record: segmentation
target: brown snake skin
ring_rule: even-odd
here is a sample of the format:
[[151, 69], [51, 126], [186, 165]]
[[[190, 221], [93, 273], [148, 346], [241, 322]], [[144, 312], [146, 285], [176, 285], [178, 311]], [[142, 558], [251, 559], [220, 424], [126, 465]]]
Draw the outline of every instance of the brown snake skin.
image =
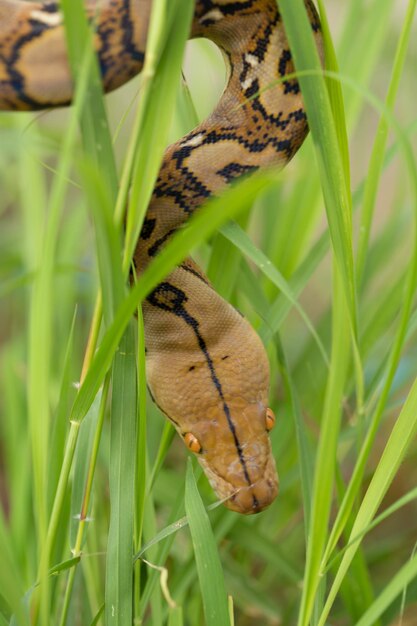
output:
[[[268, 408], [269, 366], [262, 343], [247, 321], [215, 292], [198, 266], [190, 258], [176, 269], [156, 288], [143, 305], [146, 338], [148, 383], [155, 402], [172, 422], [188, 447], [195, 452], [216, 493], [230, 509], [243, 513], [255, 513], [272, 503], [278, 491], [278, 480], [268, 434], [274, 423], [273, 413]], [[275, 0], [197, 0], [190, 37], [207, 37], [219, 46], [229, 67], [228, 84], [215, 110], [205, 121], [166, 151], [134, 257], [139, 273], [177, 229], [203, 202], [240, 176], [272, 164], [284, 166], [299, 148], [308, 131], [299, 85], [295, 80], [276, 82], [295, 70]], [[62, 18], [55, 2], [23, 3], [13, 0], [0, 0], [0, 109], [33, 110], [66, 104], [71, 101], [72, 85], [66, 54]], [[105, 90], [114, 89], [139, 72], [143, 63], [151, 0], [100, 0], [96, 42]], [[321, 38], [317, 15], [310, 0], [305, 0], [312, 28], [321, 52]], [[89, 1], [87, 6], [90, 16], [98, 3]]]

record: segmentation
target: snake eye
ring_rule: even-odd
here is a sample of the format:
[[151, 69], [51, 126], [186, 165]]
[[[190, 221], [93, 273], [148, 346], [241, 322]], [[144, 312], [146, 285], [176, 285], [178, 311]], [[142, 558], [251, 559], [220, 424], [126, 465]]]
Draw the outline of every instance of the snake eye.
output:
[[276, 419], [274, 413], [271, 408], [267, 408], [265, 420], [265, 425], [268, 432], [272, 430], [275, 424]]
[[199, 441], [192, 433], [188, 432], [183, 437], [185, 443], [188, 448], [195, 453], [197, 453], [201, 452], [202, 448], [202, 447]]

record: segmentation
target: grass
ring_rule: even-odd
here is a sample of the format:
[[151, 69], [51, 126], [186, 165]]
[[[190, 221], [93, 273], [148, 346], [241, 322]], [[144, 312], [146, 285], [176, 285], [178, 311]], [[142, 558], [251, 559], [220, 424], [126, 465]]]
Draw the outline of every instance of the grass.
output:
[[[320, 73], [300, 0], [280, 0], [310, 119], [311, 136], [284, 173], [260, 173], [210, 202], [172, 242], [128, 293], [125, 283], [129, 262], [165, 145], [191, 128], [213, 105], [212, 81], [221, 88], [224, 67], [213, 49], [195, 42], [185, 61], [186, 90], [180, 83], [181, 62], [193, 3], [155, 0], [148, 57], [137, 100], [138, 79], [104, 100], [94, 81], [96, 70], [80, 1], [63, 3], [72, 66], [78, 80], [73, 108], [40, 116], [7, 113], [0, 115], [0, 220], [1, 351], [0, 356], [0, 625], [184, 624], [384, 625], [412, 623], [417, 597], [416, 533], [417, 327], [417, 189], [415, 97], [415, 1], [354, 0], [341, 9], [335, 0], [319, 2], [326, 44], [326, 74]], [[206, 479], [173, 432], [145, 393], [142, 317], [134, 318], [143, 297], [192, 249], [218, 289], [247, 316], [263, 338], [271, 361], [271, 405], [279, 419], [271, 438], [282, 485], [279, 496], [265, 513], [246, 518], [217, 505]], [[126, 237], [122, 238], [122, 215], [129, 192]], [[202, 61], [213, 81], [201, 80]]]

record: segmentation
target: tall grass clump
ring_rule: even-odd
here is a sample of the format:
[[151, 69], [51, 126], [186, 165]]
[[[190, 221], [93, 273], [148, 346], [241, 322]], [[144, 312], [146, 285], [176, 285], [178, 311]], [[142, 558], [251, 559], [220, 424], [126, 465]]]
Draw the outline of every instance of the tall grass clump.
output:
[[[417, 604], [417, 470], [417, 316], [415, 297], [417, 284], [416, 45], [415, 0], [354, 0], [342, 7], [336, 0], [318, 0], [326, 54], [324, 71], [316, 52], [302, 0], [278, 0], [302, 90], [312, 133], [284, 172], [259, 172], [209, 202], [168, 245], [134, 284], [128, 284], [131, 259], [166, 144], [182, 135], [210, 111], [223, 87], [224, 69], [219, 53], [205, 42], [193, 42], [184, 55], [194, 3], [190, 0], [153, 0], [146, 64], [140, 78], [103, 99], [82, 0], [62, 0], [69, 57], [76, 87], [72, 108], [40, 115], [4, 113], [0, 116], [0, 297], [1, 341], [0, 364], [0, 626], [144, 624], [148, 626], [281, 624], [291, 626], [414, 624]], [[263, 514], [245, 517], [218, 506], [206, 479], [147, 395], [141, 301], [191, 249], [220, 293], [247, 316], [264, 341], [271, 363], [271, 405], [278, 419], [271, 438], [281, 482], [278, 499]]]

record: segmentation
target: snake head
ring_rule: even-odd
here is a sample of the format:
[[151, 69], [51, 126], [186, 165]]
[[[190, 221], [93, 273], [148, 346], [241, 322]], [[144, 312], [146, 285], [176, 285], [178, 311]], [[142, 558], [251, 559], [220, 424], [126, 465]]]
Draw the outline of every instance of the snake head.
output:
[[[156, 403], [172, 422], [188, 448], [195, 453], [219, 499], [230, 509], [247, 514], [259, 512], [273, 502], [278, 490], [278, 480], [269, 437], [274, 421], [273, 413], [268, 407], [269, 365], [262, 342], [246, 320], [211, 289], [207, 289], [207, 309], [204, 302], [205, 292], [199, 285], [199, 319], [184, 307], [184, 301], [178, 309], [186, 323], [172, 326], [172, 333], [168, 331], [167, 318], [162, 311], [152, 310], [152, 317], [145, 311], [156, 336], [161, 337], [158, 349], [150, 349], [147, 353], [148, 383]], [[218, 306], [223, 314], [219, 319], [212, 311]], [[164, 328], [163, 334], [158, 330]]]
[[225, 426], [222, 419], [213, 418], [204, 420], [194, 427], [194, 431], [182, 434], [185, 443], [189, 449], [195, 453], [212, 487], [227, 508], [240, 513], [249, 514], [260, 512], [271, 504], [278, 492], [278, 479], [268, 433], [271, 423], [271, 410], [266, 408], [260, 401], [243, 407], [235, 407], [230, 401], [229, 405], [235, 417], [233, 420], [234, 430], [230, 430], [229, 423]]

